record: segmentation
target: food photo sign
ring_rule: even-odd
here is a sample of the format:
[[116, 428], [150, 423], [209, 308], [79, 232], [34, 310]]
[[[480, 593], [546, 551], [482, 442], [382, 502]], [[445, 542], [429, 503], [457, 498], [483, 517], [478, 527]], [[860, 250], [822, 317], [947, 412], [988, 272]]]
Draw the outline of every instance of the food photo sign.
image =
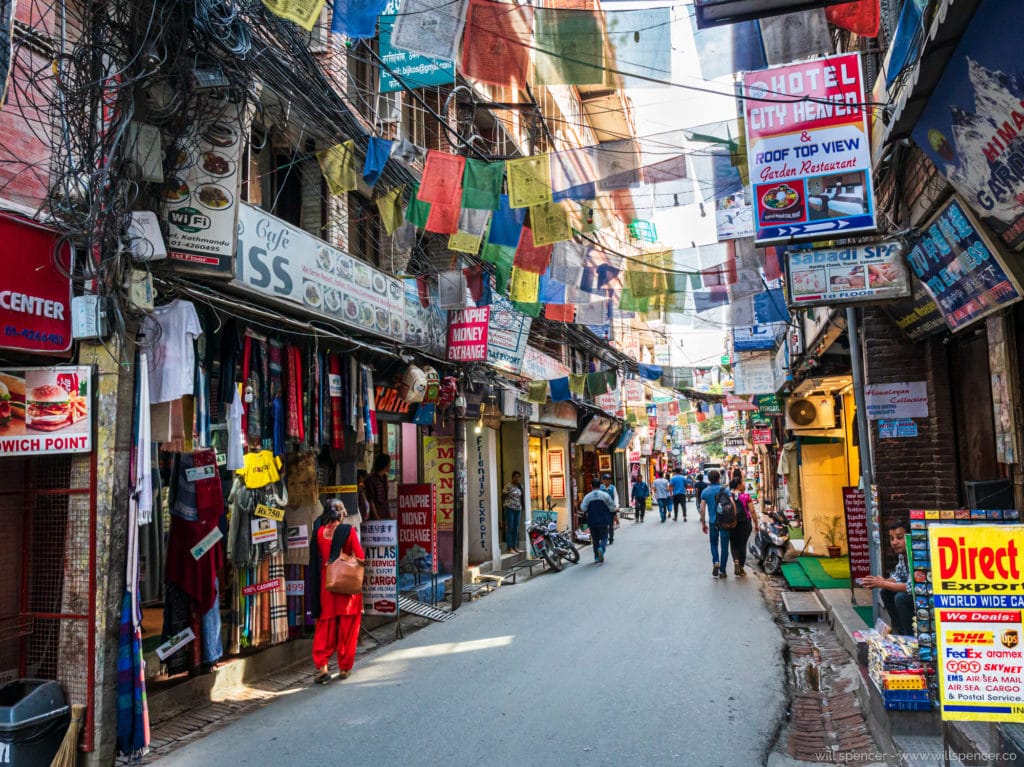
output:
[[786, 249], [785, 256], [787, 298], [791, 306], [833, 306], [839, 304], [861, 303], [908, 297], [911, 293], [909, 273], [901, 256], [903, 248], [898, 241], [829, 249], [794, 250]]
[[743, 77], [744, 112], [750, 174], [753, 194], [755, 238], [758, 245], [794, 238], [828, 238], [876, 229], [867, 116], [862, 106], [864, 99], [863, 77], [859, 53], [824, 58], [747, 73]]
[[92, 448], [91, 368], [87, 366], [61, 366], [59, 367], [19, 369], [0, 369], [0, 455], [25, 455], [90, 452]]
[[234, 283], [255, 292], [327, 317], [344, 325], [399, 342], [405, 341], [405, 288], [402, 282], [331, 246], [300, 229], [251, 205], [241, 204], [238, 220]]

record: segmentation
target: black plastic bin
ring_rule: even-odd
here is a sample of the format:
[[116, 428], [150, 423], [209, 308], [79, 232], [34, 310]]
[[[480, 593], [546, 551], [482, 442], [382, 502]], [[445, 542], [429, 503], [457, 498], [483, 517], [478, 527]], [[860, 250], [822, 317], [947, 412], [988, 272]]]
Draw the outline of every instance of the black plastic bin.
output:
[[10, 765], [14, 767], [48, 767], [59, 749], [70, 722], [70, 706], [66, 704], [60, 685], [56, 681], [37, 679], [21, 679], [0, 687], [0, 765]]

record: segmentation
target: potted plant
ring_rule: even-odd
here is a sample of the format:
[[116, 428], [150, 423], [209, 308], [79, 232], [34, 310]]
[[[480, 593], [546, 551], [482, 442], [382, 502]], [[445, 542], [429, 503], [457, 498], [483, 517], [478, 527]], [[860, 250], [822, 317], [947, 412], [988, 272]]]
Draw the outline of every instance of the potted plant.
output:
[[844, 540], [845, 535], [843, 518], [838, 515], [827, 516], [823, 515], [819, 515], [816, 519], [818, 528], [827, 543], [828, 556], [832, 558], [840, 557], [841, 549], [840, 543]]

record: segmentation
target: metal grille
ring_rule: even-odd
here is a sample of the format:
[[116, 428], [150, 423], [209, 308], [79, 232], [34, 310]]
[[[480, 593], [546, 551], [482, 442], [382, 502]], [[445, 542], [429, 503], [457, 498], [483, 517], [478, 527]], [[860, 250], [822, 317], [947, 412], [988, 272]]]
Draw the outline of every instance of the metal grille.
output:
[[0, 516], [9, 534], [0, 538], [0, 566], [8, 573], [20, 573], [20, 579], [10, 578], [6, 589], [0, 589], [0, 674], [58, 680], [69, 702], [88, 705], [84, 741], [87, 750], [92, 748], [95, 631], [94, 580], [94, 458], [92, 454], [46, 456], [3, 460], [0, 469], [5, 481], [0, 493]]

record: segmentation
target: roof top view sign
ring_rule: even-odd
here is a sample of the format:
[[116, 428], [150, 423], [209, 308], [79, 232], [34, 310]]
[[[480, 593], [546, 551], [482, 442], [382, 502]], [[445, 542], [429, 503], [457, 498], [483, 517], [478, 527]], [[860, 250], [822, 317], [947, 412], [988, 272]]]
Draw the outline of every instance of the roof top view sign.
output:
[[905, 297], [911, 294], [909, 273], [901, 257], [902, 247], [898, 241], [831, 249], [787, 250], [786, 255], [786, 283], [789, 304], [793, 306], [830, 306], [841, 304], [860, 303]]
[[867, 116], [862, 108], [864, 88], [859, 54], [847, 54], [746, 73], [743, 82], [745, 124], [755, 217], [755, 238], [758, 244], [791, 239], [828, 238], [876, 229]]

